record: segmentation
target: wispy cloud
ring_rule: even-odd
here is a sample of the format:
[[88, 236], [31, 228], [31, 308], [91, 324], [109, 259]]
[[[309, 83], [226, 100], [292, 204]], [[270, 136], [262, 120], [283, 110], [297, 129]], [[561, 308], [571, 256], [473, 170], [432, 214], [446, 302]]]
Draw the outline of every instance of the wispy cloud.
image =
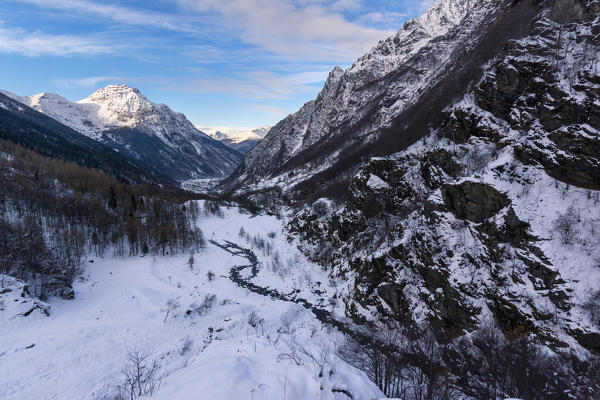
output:
[[362, 23], [371, 25], [386, 26], [399, 27], [402, 21], [406, 19], [407, 15], [406, 13], [390, 12], [391, 11], [382, 12], [376, 11], [362, 15], [359, 19]]
[[146, 11], [112, 4], [100, 3], [87, 0], [16, 0], [20, 2], [33, 5], [44, 8], [58, 10], [75, 13], [79, 15], [95, 16], [127, 25], [151, 26], [175, 31], [190, 32], [197, 32], [198, 30], [192, 25], [182, 20], [182, 17], [163, 13]]
[[58, 35], [48, 34], [40, 31], [28, 32], [20, 28], [6, 28], [0, 22], [0, 52], [30, 56], [59, 56], [82, 55], [97, 55], [113, 53], [116, 50], [111, 46], [105, 44], [101, 41], [92, 38], [70, 35]]
[[166, 87], [171, 90], [198, 93], [225, 93], [242, 98], [258, 100], [271, 99], [282, 99], [289, 98], [299, 93], [314, 92], [327, 77], [329, 71], [311, 71], [285, 74], [259, 70], [241, 72], [233, 76], [223, 77], [216, 79], [211, 76], [202, 76], [184, 84], [173, 84]]
[[395, 33], [391, 30], [379, 30], [348, 21], [341, 12], [335, 12], [335, 5], [338, 4], [338, 9], [361, 6], [359, 2], [343, 1], [327, 5], [322, 2], [299, 2], [275, 0], [177, 0], [182, 7], [202, 13], [213, 12], [222, 17], [223, 25], [239, 30], [239, 36], [241, 40], [288, 59], [293, 59], [347, 62], [353, 60], [380, 40]]
[[282, 107], [265, 105], [257, 105], [253, 107], [259, 112], [272, 115], [278, 118], [282, 118], [290, 114], [290, 110], [288, 110]]
[[100, 83], [108, 82], [109, 83], [127, 81], [130, 79], [116, 76], [98, 76], [96, 77], [72, 78], [57, 78], [52, 80], [52, 83], [54, 86], [68, 88], [73, 88], [77, 87], [88, 88], [94, 87]]
[[339, 12], [343, 11], [358, 12], [362, 6], [362, 2], [359, 0], [337, 0], [329, 7], [332, 11]]
[[428, 8], [432, 6], [435, 1], [436, 0], [421, 0], [419, 4], [419, 8], [418, 9], [419, 13], [421, 13], [425, 12]]

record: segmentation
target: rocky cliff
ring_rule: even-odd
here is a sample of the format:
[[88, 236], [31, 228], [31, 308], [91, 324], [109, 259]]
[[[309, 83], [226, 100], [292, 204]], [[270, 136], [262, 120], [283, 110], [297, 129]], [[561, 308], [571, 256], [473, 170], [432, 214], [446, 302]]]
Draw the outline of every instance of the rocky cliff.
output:
[[485, 67], [473, 86], [444, 111], [441, 123], [409, 148], [390, 157], [373, 158], [352, 180], [342, 205], [332, 208], [319, 201], [297, 214], [289, 226], [290, 237], [299, 238], [305, 252], [328, 268], [332, 275], [344, 276], [354, 282], [354, 290], [346, 300], [347, 314], [357, 321], [394, 320], [411, 325], [429, 324], [454, 337], [475, 331], [485, 321], [494, 320], [508, 338], [529, 336], [555, 351], [576, 354], [600, 354], [600, 322], [599, 315], [600, 249], [596, 243], [600, 229], [600, 70], [600, 3], [596, 1], [542, 1], [525, 37], [505, 42], [502, 50]]

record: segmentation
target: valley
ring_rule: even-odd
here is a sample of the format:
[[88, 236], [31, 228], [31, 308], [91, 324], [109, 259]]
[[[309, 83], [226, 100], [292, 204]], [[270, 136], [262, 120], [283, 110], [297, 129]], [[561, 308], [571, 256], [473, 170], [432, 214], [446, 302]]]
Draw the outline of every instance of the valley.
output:
[[[436, 0], [418, 6], [347, 1], [281, 2], [264, 0], [232, 2], [231, 9], [219, 9], [217, 2], [177, 2], [181, 19], [203, 17], [201, 25], [156, 22], [166, 4], [147, 14], [128, 9], [132, 22], [111, 16], [121, 32], [135, 31], [149, 20], [154, 30], [168, 30], [180, 46], [171, 46], [159, 65], [147, 54], [139, 74], [166, 68], [183, 74], [113, 79], [108, 75], [65, 85], [59, 78], [47, 84], [83, 98], [42, 92], [28, 97], [0, 89], [0, 399], [600, 400], [600, 2], [598, 0]], [[210, 17], [241, 18], [239, 31], [202, 30], [203, 41], [220, 40], [221, 49], [193, 43], [200, 31], [211, 24]], [[173, 107], [152, 101], [136, 87], [111, 81], [137, 82], [150, 97], [173, 99]], [[345, 68], [311, 58], [325, 55], [346, 60]], [[244, 48], [238, 60], [224, 59], [236, 45]], [[85, 14], [78, 0], [59, 6]], [[7, 51], [0, 17], [0, 54]], [[268, 114], [280, 120], [272, 126], [257, 114]], [[321, 35], [338, 39], [337, 44], [321, 43]], [[370, 37], [357, 53], [359, 35]]]
[[[32, 301], [28, 294], [21, 298], [22, 285], [10, 279], [0, 296], [2, 307], [0, 337], [3, 347], [0, 357], [3, 373], [0, 389], [5, 399], [42, 398], [49, 399], [80, 398], [103, 399], [114, 393], [123, 378], [121, 370], [126, 365], [128, 352], [138, 351], [158, 363], [156, 390], [152, 398], [182, 398], [200, 392], [212, 399], [247, 398], [280, 399], [285, 391], [290, 398], [342, 399], [332, 389], [346, 390], [361, 399], [383, 396], [364, 374], [339, 359], [335, 350], [343, 341], [343, 335], [317, 319], [313, 313], [292, 301], [279, 300], [268, 295], [267, 288], [287, 293], [290, 287], [298, 288], [298, 294], [319, 301], [322, 297], [313, 293], [330, 282], [319, 266], [309, 262], [282, 237], [282, 221], [274, 217], [253, 216], [235, 207], [223, 208], [223, 216], [200, 216], [197, 224], [211, 239], [204, 250], [194, 255], [193, 269], [189, 265], [189, 255], [174, 257], [128, 257], [121, 259], [88, 257], [85, 272], [74, 284], [75, 300], [54, 300], [43, 305], [49, 315], [37, 309], [25, 316]], [[251, 237], [263, 237], [265, 231], [276, 233], [273, 239], [264, 237], [282, 260], [296, 258], [295, 271], [283, 279], [269, 270], [261, 280], [248, 279], [258, 285], [265, 285], [265, 293], [258, 294], [239, 285], [247, 280], [231, 280], [237, 265], [245, 265], [248, 261], [241, 255], [234, 255], [218, 246], [223, 243], [238, 243], [240, 247], [251, 248], [252, 244], [237, 235], [242, 227]], [[258, 252], [257, 268], [261, 271], [267, 270], [273, 258]], [[323, 362], [327, 370], [325, 376], [319, 377], [316, 362]], [[286, 357], [289, 352], [296, 352], [300, 364]], [[244, 276], [248, 272], [243, 269], [234, 273]], [[210, 270], [214, 275], [211, 281], [206, 276]]]

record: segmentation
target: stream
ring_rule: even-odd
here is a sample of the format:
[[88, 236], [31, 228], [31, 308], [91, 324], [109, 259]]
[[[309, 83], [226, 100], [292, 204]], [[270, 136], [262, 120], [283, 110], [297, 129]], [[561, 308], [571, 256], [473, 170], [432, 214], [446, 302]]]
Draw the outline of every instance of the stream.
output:
[[[239, 286], [247, 289], [254, 293], [264, 296], [270, 297], [274, 299], [296, 303], [311, 311], [319, 321], [337, 328], [342, 332], [350, 335], [355, 338], [362, 338], [362, 335], [351, 329], [344, 323], [335, 319], [330, 312], [311, 303], [305, 299], [283, 294], [276, 290], [262, 287], [250, 281], [258, 275], [258, 259], [255, 253], [251, 249], [243, 248], [234, 243], [227, 241], [220, 243], [213, 240], [209, 240], [212, 244], [234, 255], [245, 258], [249, 261], [249, 265], [241, 265], [232, 267], [229, 277], [233, 282]], [[249, 278], [243, 278], [241, 272], [251, 267], [251, 274]]]

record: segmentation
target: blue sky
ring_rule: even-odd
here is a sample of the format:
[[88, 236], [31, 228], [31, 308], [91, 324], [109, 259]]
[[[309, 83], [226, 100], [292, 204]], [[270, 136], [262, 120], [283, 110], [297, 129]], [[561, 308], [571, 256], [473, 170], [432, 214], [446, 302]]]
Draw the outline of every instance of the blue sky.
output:
[[172, 109], [184, 113], [195, 124], [205, 127], [250, 128], [275, 123], [315, 96], [332, 68], [337, 65], [346, 68], [378, 41], [394, 33], [409, 18], [418, 16], [432, 0], [127, 0], [0, 0], [0, 88], [22, 95], [30, 95], [45, 91], [58, 93], [71, 100], [77, 100], [110, 83], [125, 83], [138, 88], [152, 101], [168, 104]]

